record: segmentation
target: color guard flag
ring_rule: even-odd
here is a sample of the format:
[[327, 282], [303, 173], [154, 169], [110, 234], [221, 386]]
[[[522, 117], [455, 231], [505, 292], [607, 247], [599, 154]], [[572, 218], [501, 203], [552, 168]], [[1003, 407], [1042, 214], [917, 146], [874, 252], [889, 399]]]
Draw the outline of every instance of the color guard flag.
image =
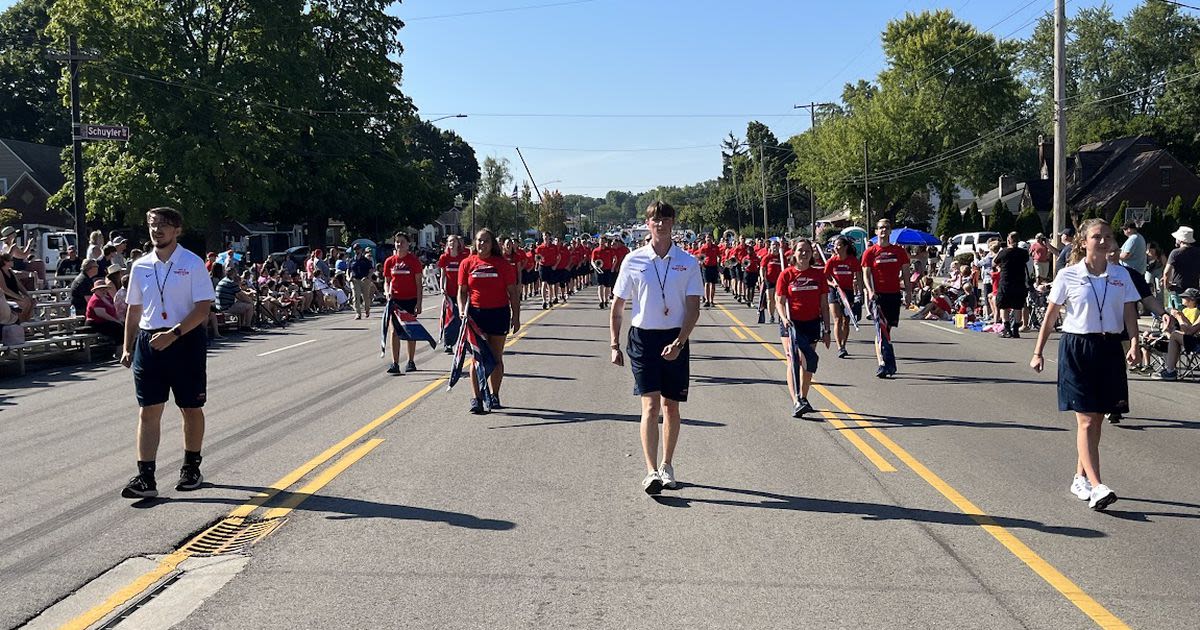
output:
[[386, 304], [385, 311], [381, 326], [381, 357], [385, 355], [388, 336], [389, 324], [397, 336], [404, 340], [425, 341], [429, 342], [432, 348], [436, 346], [436, 341], [417, 319], [416, 315], [400, 308], [393, 300], [389, 299]]
[[461, 320], [459, 316], [457, 304], [448, 296], [444, 296], [441, 316], [439, 322], [439, 332], [438, 336], [445, 348], [450, 348], [456, 345], [461, 327]]
[[[453, 357], [451, 371], [448, 381], [448, 390], [453, 388], [461, 378], [464, 370], [467, 355], [470, 354], [476, 366], [476, 376], [479, 383], [481, 393], [488, 394], [488, 378], [496, 367], [496, 360], [482, 333], [468, 315], [462, 318], [461, 333], [457, 342]], [[484, 400], [488, 399], [485, 394]]]

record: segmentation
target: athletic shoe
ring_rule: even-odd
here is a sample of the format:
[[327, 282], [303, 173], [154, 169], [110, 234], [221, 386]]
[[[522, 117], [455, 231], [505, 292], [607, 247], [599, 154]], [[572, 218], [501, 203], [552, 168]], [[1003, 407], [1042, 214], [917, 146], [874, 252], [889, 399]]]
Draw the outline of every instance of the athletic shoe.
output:
[[401, 373], [398, 363], [392, 363], [387, 370], [387, 374], [397, 374]]
[[362, 316], [360, 315], [356, 315], [355, 320], [361, 320], [362, 318]]
[[491, 394], [493, 395], [489, 395], [489, 406], [491, 410], [501, 409], [502, 407], [499, 397], [495, 394]]
[[139, 499], [146, 498], [153, 498], [158, 496], [155, 479], [152, 477], [146, 477], [141, 475], [137, 475], [130, 479], [122, 491], [121, 496], [125, 498]]
[[453, 350], [451, 347], [447, 346], [444, 349], [444, 353], [447, 354], [452, 354]]
[[1107, 419], [1110, 424], [1120, 424], [1120, 422], [1123, 418], [1123, 416], [1120, 412], [1115, 413], [1105, 414], [1105, 418]]
[[792, 417], [798, 419], [802, 418], [803, 414], [802, 410], [802, 406], [799, 401], [794, 403]]
[[843, 359], [848, 357], [848, 352], [844, 346], [840, 346], [836, 357]]
[[659, 474], [663, 487], [667, 489], [675, 489], [679, 486], [674, 475], [673, 465], [665, 463], [660, 467]]
[[657, 495], [661, 493], [663, 486], [663, 481], [658, 471], [652, 471], [646, 475], [642, 482], [642, 487], [646, 494], [651, 495]]
[[551, 304], [553, 305], [557, 305], [559, 301], [560, 300], [556, 297], [552, 299]]
[[798, 404], [798, 411], [801, 416], [808, 413], [815, 411], [808, 400], [805, 398], [800, 398]]
[[891, 375], [889, 371], [884, 365], [879, 365], [876, 374], [876, 378], [884, 379]]
[[1151, 378], [1155, 380], [1173, 381], [1177, 380], [1178, 376], [1177, 371], [1169, 370], [1164, 370], [1161, 371], [1152, 375]]
[[598, 305], [598, 306], [600, 309], [604, 309], [605, 307], [603, 302], [599, 302]]
[[199, 489], [203, 481], [203, 476], [197, 466], [184, 466], [181, 468], [179, 480], [175, 488], [178, 491], [189, 491]]
[[415, 361], [411, 360], [406, 363], [405, 371], [408, 372], [416, 371], [417, 367], [416, 366]]
[[549, 308], [549, 304], [547, 301], [543, 301], [542, 304], [542, 310], [546, 310]]
[[480, 415], [486, 413], [481, 403], [478, 399], [472, 398], [470, 404], [469, 412], [476, 415]]
[[1090, 483], [1085, 476], [1075, 475], [1072, 483], [1070, 487], [1070, 492], [1075, 495], [1078, 499], [1086, 501], [1090, 499], [1092, 488]]
[[1010, 337], [1013, 339], [1019, 339], [1021, 338], [1019, 332], [1020, 332], [1018, 328], [1014, 326], [1012, 329]]
[[887, 368], [887, 373], [889, 377], [895, 376], [897, 373], [897, 369], [894, 367], [890, 367], [892, 368]]
[[1105, 509], [1113, 503], [1117, 501], [1118, 497], [1110, 488], [1103, 484], [1100, 484], [1092, 488], [1090, 496], [1089, 507], [1094, 510], [1100, 511]]

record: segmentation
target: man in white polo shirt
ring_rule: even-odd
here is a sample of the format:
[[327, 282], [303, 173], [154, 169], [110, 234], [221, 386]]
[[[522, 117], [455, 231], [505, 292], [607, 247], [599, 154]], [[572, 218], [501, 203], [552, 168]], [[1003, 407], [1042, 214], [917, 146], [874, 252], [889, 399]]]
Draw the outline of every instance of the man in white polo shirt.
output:
[[206, 324], [215, 293], [203, 260], [177, 243], [182, 229], [182, 215], [172, 208], [154, 208], [147, 213], [148, 228], [154, 251], [136, 260], [129, 269], [128, 304], [122, 365], [132, 368], [139, 407], [139, 422], [137, 434], [138, 474], [129, 481], [122, 492], [123, 498], [152, 498], [158, 495], [154, 476], [162, 413], [171, 392], [183, 416], [184, 460], [176, 490], [185, 491], [199, 489], [203, 480], [200, 469], [205, 420], [202, 408], [206, 400]]
[[[656, 200], [647, 207], [647, 226], [650, 232], [650, 242], [629, 254], [622, 262], [614, 288], [610, 317], [611, 360], [615, 365], [624, 366], [624, 359], [619, 340], [625, 303], [632, 300], [632, 316], [627, 347], [635, 383], [634, 393], [641, 397], [641, 437], [647, 472], [641, 486], [647, 494], [656, 495], [664, 488], [676, 488], [672, 459], [679, 435], [681, 421], [679, 403], [687, 401], [689, 378], [689, 360], [688, 339], [698, 320], [704, 287], [699, 263], [694, 257], [672, 243], [671, 238], [675, 215], [674, 207]], [[658, 462], [659, 424], [660, 413], [663, 418], [663, 458]]]

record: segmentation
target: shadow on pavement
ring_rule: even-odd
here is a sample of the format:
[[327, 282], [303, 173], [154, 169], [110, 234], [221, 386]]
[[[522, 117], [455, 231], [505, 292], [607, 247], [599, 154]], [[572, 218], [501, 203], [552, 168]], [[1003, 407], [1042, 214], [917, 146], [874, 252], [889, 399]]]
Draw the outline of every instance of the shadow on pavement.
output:
[[[515, 529], [516, 524], [505, 520], [480, 518], [469, 514], [410, 506], [315, 494], [281, 492], [266, 504], [267, 508], [297, 499], [301, 501], [294, 511], [331, 513], [325, 517], [331, 520], [343, 520], [363, 518], [377, 518], [439, 522], [462, 528], [501, 531]], [[142, 500], [132, 503], [131, 508], [146, 509], [172, 504], [224, 504], [236, 506], [245, 504], [247, 497], [211, 497], [192, 495], [186, 495]], [[270, 491], [265, 488], [218, 484], [205, 483], [201, 488], [245, 491], [256, 494]]]
[[506, 373], [505, 372], [505, 378], [530, 379], [537, 379], [561, 381], [573, 381], [578, 379], [573, 377], [550, 375], [538, 374]]
[[1056, 383], [1050, 380], [1036, 379], [1003, 378], [996, 376], [977, 376], [912, 373], [905, 372], [903, 367], [906, 359], [899, 358], [900, 371], [892, 379], [899, 381], [923, 381], [940, 384], [991, 384], [1010, 383], [1049, 386], [1056, 387]]
[[558, 358], [568, 357], [589, 359], [594, 358], [601, 358], [599, 354], [583, 354], [555, 352], [541, 352], [524, 350], [516, 351], [506, 350], [504, 353], [505, 356], [542, 356]]
[[[601, 421], [611, 421], [635, 423], [640, 423], [641, 415], [601, 413], [533, 408], [506, 407], [502, 410], [496, 411], [491, 415], [499, 415], [508, 417], [537, 419], [543, 421], [517, 424], [492, 426], [488, 429], [524, 428]], [[726, 426], [724, 423], [683, 418], [682, 425], [713, 428]]]
[[[939, 426], [956, 426], [972, 428], [986, 428], [1019, 429], [1054, 432], [1064, 432], [1073, 430], [1064, 427], [1036, 425], [1012, 422], [972, 421], [922, 417], [912, 417], [884, 416], [856, 413], [860, 417], [871, 422], [874, 428], [885, 429], [899, 427], [908, 427], [917, 428]], [[847, 414], [839, 410], [829, 410], [825, 412], [839, 416]], [[864, 427], [848, 427], [848, 430], [858, 430]]]
[[886, 521], [895, 520], [956, 525], [997, 525], [1010, 528], [1028, 529], [1052, 534], [1082, 538], [1096, 538], [1107, 537], [1104, 533], [1093, 529], [1048, 525], [1034, 520], [994, 516], [970, 515], [964, 513], [910, 508], [892, 505], [795, 496], [759, 491], [680, 482], [680, 489], [694, 488], [754, 497], [762, 500], [692, 498], [668, 494], [654, 496], [656, 502], [669, 507], [689, 507], [695, 503], [725, 506], [790, 510], [806, 512], [859, 515], [865, 520]]
[[[1142, 431], [1150, 429], [1200, 429], [1200, 422], [1174, 419], [1154, 418], [1125, 416], [1121, 424], [1115, 425], [1117, 429]], [[1153, 424], [1128, 424], [1127, 420], [1135, 420], [1152, 423]]]
[[1008, 365], [1015, 364], [1015, 361], [999, 360], [967, 359], [959, 358], [950, 359], [944, 358], [934, 358], [910, 357], [902, 356], [897, 356], [897, 360], [901, 362], [916, 363], [944, 363], [949, 362], [956, 363], [968, 363], [987, 364]]

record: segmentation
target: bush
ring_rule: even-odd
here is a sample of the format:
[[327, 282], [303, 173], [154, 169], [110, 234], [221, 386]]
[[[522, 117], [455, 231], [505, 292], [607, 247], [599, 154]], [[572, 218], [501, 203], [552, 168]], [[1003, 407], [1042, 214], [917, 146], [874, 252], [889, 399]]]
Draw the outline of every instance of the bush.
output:
[[989, 217], [988, 230], [1000, 233], [1002, 238], [1015, 229], [1016, 225], [1015, 219], [1005, 204], [998, 199], [993, 206]]
[[1042, 232], [1042, 224], [1039, 216], [1036, 210], [1032, 207], [1027, 207], [1016, 219], [1015, 229], [1023, 240], [1029, 240], [1036, 236], [1037, 233]]

